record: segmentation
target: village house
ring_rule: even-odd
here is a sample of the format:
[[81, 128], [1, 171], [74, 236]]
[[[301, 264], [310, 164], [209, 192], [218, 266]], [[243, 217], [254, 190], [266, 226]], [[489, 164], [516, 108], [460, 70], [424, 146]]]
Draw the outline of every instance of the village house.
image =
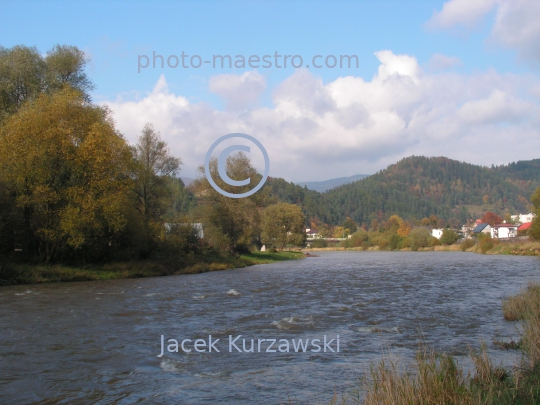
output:
[[472, 235], [477, 235], [481, 233], [486, 234], [491, 234], [491, 227], [489, 224], [485, 223], [477, 223], [477, 224], [473, 230], [472, 231]]
[[318, 232], [317, 230], [311, 229], [307, 228], [309, 229], [306, 229], [306, 236], [308, 239], [312, 239], [321, 238], [321, 236]]
[[434, 238], [440, 239], [443, 233], [443, 229], [432, 229], [431, 233]]
[[503, 224], [494, 225], [491, 229], [491, 237], [495, 239], [498, 238], [498, 239], [505, 238], [512, 238], [517, 236], [517, 233], [518, 225], [510, 224], [503, 223]]
[[523, 214], [513, 215], [511, 217], [512, 221], [519, 224], [528, 223], [532, 222], [536, 215], [537, 214], [531, 213], [527, 214]]

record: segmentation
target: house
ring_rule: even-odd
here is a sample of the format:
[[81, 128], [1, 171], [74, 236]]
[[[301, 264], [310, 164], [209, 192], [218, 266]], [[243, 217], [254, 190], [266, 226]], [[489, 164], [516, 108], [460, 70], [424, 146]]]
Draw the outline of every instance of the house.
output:
[[532, 213], [528, 213], [530, 214], [524, 214], [512, 215], [511, 218], [514, 222], [521, 224], [529, 222], [530, 223], [535, 218], [536, 214]]
[[317, 230], [311, 229], [306, 229], [306, 237], [309, 238], [321, 238], [321, 236], [318, 232]]
[[[165, 223], [164, 225], [166, 232], [167, 233], [171, 233], [173, 229], [179, 226], [181, 226], [185, 227], [189, 225], [191, 225], [187, 223]], [[204, 238], [204, 234], [203, 227], [202, 223], [192, 223], [191, 226], [196, 230], [198, 238], [202, 239]]]
[[491, 228], [491, 237], [495, 239], [496, 238], [512, 238], [517, 236], [517, 232], [518, 226], [513, 224], [510, 224], [505, 223], [501, 224], [495, 225]]
[[526, 222], [522, 224], [517, 228], [518, 235], [526, 235], [528, 230], [531, 228], [532, 224], [532, 222]]
[[491, 227], [489, 224], [485, 223], [478, 223], [472, 231], [473, 236], [474, 235], [477, 235], [481, 233], [491, 235]]
[[443, 229], [432, 229], [431, 233], [434, 238], [440, 239], [443, 233]]

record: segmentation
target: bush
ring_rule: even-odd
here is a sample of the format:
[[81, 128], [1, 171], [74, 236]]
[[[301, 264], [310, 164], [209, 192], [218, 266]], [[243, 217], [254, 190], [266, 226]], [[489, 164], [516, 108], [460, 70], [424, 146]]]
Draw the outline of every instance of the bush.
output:
[[328, 246], [327, 241], [323, 239], [317, 239], [311, 242], [311, 248], [324, 248]]
[[431, 235], [429, 231], [425, 228], [415, 228], [409, 233], [409, 238], [411, 250], [416, 251], [420, 248], [427, 247], [430, 241]]
[[482, 253], [485, 254], [490, 250], [493, 249], [494, 245], [493, 240], [492, 242], [491, 238], [485, 238], [480, 242], [479, 246]]
[[392, 234], [389, 239], [388, 248], [391, 250], [395, 250], [397, 249], [400, 242], [401, 242], [401, 238], [400, 236], [396, 234]]
[[349, 238], [347, 242], [351, 245], [347, 247], [358, 247], [363, 246], [363, 243], [368, 240], [368, 236], [367, 232], [362, 229], [361, 229], [356, 232], [352, 234], [350, 240]]
[[441, 241], [437, 238], [432, 236], [429, 243], [429, 246], [439, 246], [441, 245]]
[[442, 235], [440, 239], [440, 242], [445, 245], [451, 245], [455, 243], [459, 239], [459, 235], [457, 233], [450, 229], [444, 229]]
[[460, 245], [460, 247], [461, 251], [465, 251], [475, 246], [475, 241], [472, 239], [465, 239]]

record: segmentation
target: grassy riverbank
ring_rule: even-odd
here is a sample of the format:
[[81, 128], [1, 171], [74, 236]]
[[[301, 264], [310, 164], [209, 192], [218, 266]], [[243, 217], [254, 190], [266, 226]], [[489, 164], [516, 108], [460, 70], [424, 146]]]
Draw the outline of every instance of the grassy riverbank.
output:
[[437, 354], [427, 347], [417, 354], [416, 362], [409, 364], [386, 358], [371, 368], [369, 375], [364, 379], [358, 389], [348, 396], [339, 399], [335, 397], [331, 404], [398, 405], [534, 405], [540, 404], [540, 284], [531, 284], [519, 294], [503, 301], [503, 316], [508, 321], [520, 321], [522, 327], [521, 339], [517, 342], [496, 342], [500, 347], [510, 350], [519, 350], [522, 354], [522, 360], [511, 369], [507, 369], [494, 365], [487, 353], [485, 343], [476, 351], [471, 350], [470, 356], [475, 368], [471, 373], [466, 373], [453, 357], [445, 354]]
[[81, 281], [102, 280], [165, 276], [183, 274], [192, 274], [245, 267], [249, 266], [303, 258], [304, 254], [296, 251], [274, 252], [252, 252], [248, 254], [244, 254], [237, 258], [215, 254], [201, 254], [176, 257], [171, 256], [138, 261], [116, 262], [99, 265], [94, 264], [79, 266], [55, 265], [44, 265], [8, 262], [6, 263], [0, 262], [0, 285], [27, 284], [35, 283]]
[[[524, 256], [540, 256], [540, 241], [501, 242], [492, 239], [491, 244], [483, 244], [477, 243], [463, 250], [462, 244], [444, 245], [433, 246], [418, 249], [418, 251], [452, 251], [459, 252], [463, 251], [470, 252], [490, 254], [519, 255]], [[327, 251], [380, 251], [389, 249], [382, 249], [378, 246], [372, 246], [368, 248], [360, 247], [344, 247], [334, 246], [336, 247], [314, 248], [309, 248], [303, 249], [304, 252]], [[410, 247], [398, 250], [401, 251], [411, 251]]]

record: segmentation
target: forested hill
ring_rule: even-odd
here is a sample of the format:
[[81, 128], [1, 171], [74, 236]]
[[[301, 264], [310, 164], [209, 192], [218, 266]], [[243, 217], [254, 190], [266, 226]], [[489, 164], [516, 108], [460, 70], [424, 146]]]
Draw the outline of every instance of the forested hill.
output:
[[420, 219], [434, 214], [441, 218], [462, 223], [473, 216], [475, 212], [491, 210], [500, 214], [525, 212], [530, 209], [528, 198], [540, 184], [540, 159], [529, 161], [522, 161], [507, 165], [489, 168], [461, 162], [443, 157], [430, 158], [411, 156], [365, 179], [341, 186], [321, 194], [295, 185], [280, 179], [272, 179], [268, 185], [274, 194], [285, 201], [301, 205], [308, 218], [317, 218], [329, 224], [340, 224], [346, 217], [350, 217], [358, 223], [369, 225], [373, 219], [385, 219], [394, 213], [408, 219]]

